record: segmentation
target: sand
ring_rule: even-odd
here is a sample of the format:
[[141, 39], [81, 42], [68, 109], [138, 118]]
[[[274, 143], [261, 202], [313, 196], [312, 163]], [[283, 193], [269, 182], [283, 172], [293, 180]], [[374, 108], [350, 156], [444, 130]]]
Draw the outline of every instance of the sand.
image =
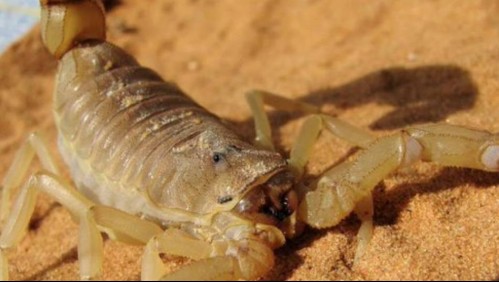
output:
[[[254, 137], [252, 120], [243, 96], [249, 89], [262, 89], [312, 103], [379, 136], [410, 126], [427, 122], [447, 122], [499, 133], [499, 41], [499, 1], [327, 1], [229, 0], [221, 1], [124, 1], [111, 10], [108, 17], [109, 40], [126, 49], [145, 65], [154, 69], [167, 79], [174, 81], [202, 105], [232, 122], [239, 133], [248, 138]], [[304, 235], [276, 251], [276, 267], [263, 279], [274, 280], [326, 280], [339, 279], [498, 280], [499, 274], [499, 174], [459, 168], [443, 168], [435, 164], [419, 163], [411, 168], [394, 173], [375, 188], [375, 226], [373, 239], [361, 263], [353, 268], [352, 264], [359, 222], [353, 215], [335, 227], [324, 230], [307, 229]], [[55, 132], [51, 110], [51, 100], [56, 62], [43, 48], [37, 27], [0, 55], [0, 178], [4, 175], [16, 151], [29, 132], [39, 131], [44, 133], [52, 151], [56, 154]], [[42, 194], [26, 237], [15, 250], [9, 252], [11, 278], [15, 280], [78, 280], [77, 249], [78, 228], [64, 208]], [[139, 280], [141, 249], [106, 240], [103, 279]], [[351, 155], [353, 146], [324, 133], [316, 146], [307, 173], [307, 178], [314, 178], [322, 171]], [[303, 120], [297, 115], [273, 113], [271, 119], [279, 151], [286, 155]], [[164, 262], [171, 269], [189, 261], [167, 255]]]

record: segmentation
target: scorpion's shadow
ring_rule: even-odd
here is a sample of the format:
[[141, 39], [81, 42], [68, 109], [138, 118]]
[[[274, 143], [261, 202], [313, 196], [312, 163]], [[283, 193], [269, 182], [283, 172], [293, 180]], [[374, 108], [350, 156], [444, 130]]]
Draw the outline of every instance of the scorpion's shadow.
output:
[[[457, 66], [447, 65], [433, 65], [409, 69], [405, 68], [393, 68], [381, 70], [367, 75], [340, 87], [314, 91], [297, 100], [325, 108], [332, 106], [340, 111], [370, 103], [374, 103], [394, 106], [392, 110], [373, 122], [369, 126], [371, 130], [394, 130], [421, 123], [438, 122], [445, 120], [451, 114], [473, 108], [479, 91], [467, 71]], [[423, 183], [411, 183], [403, 184], [385, 193], [382, 182], [375, 190], [375, 225], [387, 225], [396, 223], [400, 213], [405, 209], [411, 198], [419, 194], [432, 193], [452, 188], [463, 183], [471, 183], [480, 188], [484, 188], [499, 184], [499, 179], [491, 173], [477, 170], [449, 168], [444, 168], [437, 175]], [[346, 224], [323, 231], [315, 232], [283, 248], [276, 253], [278, 257], [285, 257], [285, 262], [277, 261], [279, 272], [274, 271], [265, 279], [274, 280], [288, 279], [295, 268], [303, 263], [303, 259], [296, 252], [312, 244], [312, 242], [330, 232], [346, 232], [354, 237], [358, 223], [350, 217]], [[301, 116], [300, 114], [274, 111], [268, 115], [273, 128], [277, 128]], [[251, 118], [235, 124], [238, 132], [248, 138], [253, 138], [247, 133], [252, 133], [254, 124]], [[281, 139], [274, 129], [274, 140]], [[354, 151], [349, 151], [344, 158]]]
[[[371, 103], [394, 106], [393, 110], [373, 122], [368, 126], [373, 130], [387, 130], [400, 128], [420, 123], [437, 122], [444, 120], [453, 113], [470, 109], [474, 106], [478, 92], [476, 87], [467, 71], [457, 66], [447, 65], [436, 65], [413, 68], [406, 68], [398, 67], [381, 70], [364, 76], [352, 82], [339, 87], [320, 89], [311, 92], [296, 100], [323, 107], [332, 106], [341, 111]], [[277, 128], [299, 117], [299, 114], [288, 113], [280, 111], [269, 112], [269, 118], [273, 128]], [[251, 118], [240, 122], [236, 122], [237, 127], [242, 135], [249, 137], [247, 132], [253, 132], [253, 121]], [[276, 141], [280, 136], [274, 136]], [[354, 119], [348, 122], [355, 123]]]

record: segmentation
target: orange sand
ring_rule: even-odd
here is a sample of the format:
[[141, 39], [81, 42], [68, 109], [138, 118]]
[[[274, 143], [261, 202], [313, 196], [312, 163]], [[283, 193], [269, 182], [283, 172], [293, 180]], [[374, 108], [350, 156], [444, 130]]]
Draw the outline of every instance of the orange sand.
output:
[[[251, 139], [253, 135], [252, 122], [242, 93], [256, 87], [322, 106], [328, 112], [336, 108], [340, 117], [380, 135], [421, 122], [442, 121], [499, 132], [499, 1], [392, 1], [362, 0], [354, 1], [202, 0], [181, 1], [151, 0], [147, 1], [124, 1], [109, 13], [109, 39], [130, 52], [140, 61], [176, 83], [201, 104], [221, 116], [233, 121], [240, 133]], [[373, 239], [361, 264], [352, 268], [359, 222], [352, 216], [336, 227], [320, 231], [307, 229], [306, 234], [277, 251], [276, 268], [264, 278], [269, 280], [410, 279], [494, 280], [499, 278], [499, 174], [466, 169], [447, 168], [421, 163], [408, 170], [395, 173], [375, 189], [375, 229]], [[46, 53], [39, 39], [39, 28], [35, 29], [0, 56], [0, 178], [4, 175], [17, 149], [28, 132], [44, 131], [55, 154], [55, 133], [50, 108], [56, 62]], [[63, 208], [42, 195], [28, 233], [17, 249], [9, 253], [11, 278], [17, 280], [78, 280], [77, 253], [77, 227]], [[105, 245], [104, 279], [138, 279], [141, 248], [108, 241]], [[310, 178], [348, 156], [351, 151], [348, 144], [325, 134], [318, 143], [309, 168]], [[290, 114], [272, 114], [271, 120], [276, 129], [274, 136], [281, 152], [288, 152], [302, 119]], [[166, 256], [167, 267], [175, 268], [187, 260]]]

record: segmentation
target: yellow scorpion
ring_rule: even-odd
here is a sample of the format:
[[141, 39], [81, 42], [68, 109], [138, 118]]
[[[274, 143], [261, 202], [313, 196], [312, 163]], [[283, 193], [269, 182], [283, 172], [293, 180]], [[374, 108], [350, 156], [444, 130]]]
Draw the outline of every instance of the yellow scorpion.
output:
[[[37, 193], [46, 193], [69, 210], [80, 226], [78, 252], [81, 279], [97, 278], [101, 270], [103, 241], [100, 233], [105, 233], [113, 240], [145, 246], [142, 262], [142, 280], [168, 279], [227, 280], [259, 278], [269, 272], [274, 263], [273, 250], [283, 245], [286, 239], [298, 235], [305, 224], [317, 228], [333, 227], [353, 211], [358, 214], [362, 222], [358, 235], [359, 241], [355, 261], [361, 257], [373, 233], [371, 191], [382, 179], [395, 170], [420, 160], [433, 162], [446, 166], [459, 166], [499, 172], [499, 135], [447, 124], [431, 124], [407, 128], [389, 136], [378, 138], [341, 120], [321, 112], [318, 107], [290, 100], [262, 91], [252, 91], [247, 98], [255, 118], [256, 144], [244, 141], [225, 126], [221, 120], [198, 105], [173, 84], [164, 81], [153, 71], [138, 64], [133, 57], [105, 40], [105, 16], [102, 4], [99, 0], [42, 0], [42, 37], [47, 48], [59, 61], [53, 109], [59, 136], [58, 143], [61, 155], [68, 166], [77, 189], [64, 180], [40, 137], [33, 133], [20, 149], [2, 184], [0, 218], [5, 221], [0, 238], [0, 279], [8, 280], [8, 263], [4, 251], [15, 246], [22, 238], [33, 212]], [[300, 183], [313, 144], [323, 129], [362, 148], [352, 159], [328, 170], [307, 186]], [[297, 111], [308, 115], [292, 149], [288, 160], [273, 150], [270, 127], [263, 105], [287, 111]], [[162, 253], [188, 257], [196, 261], [172, 273], [166, 273], [160, 257]], [[41, 160], [43, 169], [26, 179], [29, 166], [35, 156]], [[10, 196], [19, 185], [21, 190], [10, 208]]]

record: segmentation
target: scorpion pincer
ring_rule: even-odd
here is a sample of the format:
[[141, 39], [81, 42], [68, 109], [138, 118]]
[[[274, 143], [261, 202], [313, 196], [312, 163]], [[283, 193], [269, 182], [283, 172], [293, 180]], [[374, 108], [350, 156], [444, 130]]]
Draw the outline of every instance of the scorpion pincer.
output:
[[[198, 105], [173, 84], [166, 82], [153, 71], [139, 65], [133, 57], [105, 40], [105, 16], [100, 0], [42, 0], [42, 38], [49, 51], [59, 60], [53, 108], [58, 134], [59, 150], [70, 171], [77, 190], [64, 180], [38, 134], [32, 134], [19, 151], [2, 184], [1, 217], [5, 222], [0, 239], [0, 276], [8, 280], [8, 264], [4, 252], [20, 242], [33, 211], [38, 190], [48, 194], [68, 209], [80, 226], [78, 249], [81, 279], [95, 278], [102, 271], [102, 231], [112, 239], [128, 243], [146, 245], [142, 261], [142, 280], [175, 279], [215, 280], [255, 279], [267, 274], [274, 264], [273, 250], [283, 245], [286, 237], [293, 237], [300, 233], [304, 223], [316, 228], [333, 227], [354, 210], [362, 221], [355, 261], [359, 259], [367, 246], [372, 233], [372, 205], [371, 192], [375, 185], [397, 168], [409, 165], [418, 160], [431, 161], [444, 165], [468, 167], [492, 171], [499, 171], [499, 138], [497, 134], [445, 124], [429, 124], [406, 129], [385, 137], [375, 138], [368, 133], [336, 118], [322, 113], [317, 107], [294, 101], [262, 91], [253, 91], [246, 95], [254, 115], [257, 136], [255, 145], [244, 141], [215, 116]], [[332, 168], [307, 187], [299, 183], [312, 147], [322, 128], [362, 148], [354, 159]], [[302, 112], [309, 115], [287, 160], [273, 150], [269, 123], [263, 108], [265, 104], [284, 110]], [[160, 258], [161, 253], [184, 256], [196, 261], [172, 273], [166, 273]], [[36, 155], [41, 161], [43, 170], [31, 175], [21, 188], [13, 207], [9, 209], [10, 194], [26, 179], [29, 164]]]

